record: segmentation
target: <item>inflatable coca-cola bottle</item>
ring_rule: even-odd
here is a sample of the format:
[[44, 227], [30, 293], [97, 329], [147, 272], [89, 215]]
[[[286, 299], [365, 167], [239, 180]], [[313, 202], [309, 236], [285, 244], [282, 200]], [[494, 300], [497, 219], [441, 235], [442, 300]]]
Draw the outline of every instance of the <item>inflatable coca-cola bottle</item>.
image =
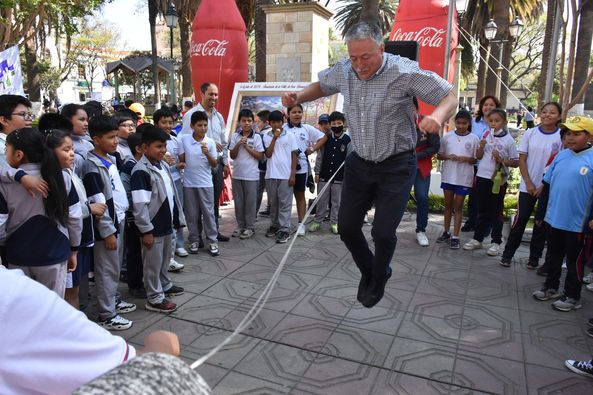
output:
[[219, 87], [219, 101], [216, 107], [226, 120], [235, 82], [246, 82], [248, 78], [248, 51], [246, 35], [246, 27], [234, 0], [202, 0], [193, 21], [192, 30], [192, 41], [190, 50], [192, 73], [192, 83], [196, 96], [200, 97], [200, 85], [204, 82], [213, 82]]
[[[418, 62], [422, 69], [433, 71], [442, 77], [444, 70], [448, 16], [448, 0], [400, 0], [396, 13], [394, 22], [390, 36], [390, 40], [395, 41], [409, 40], [418, 42], [419, 46]], [[457, 45], [458, 35], [456, 17], [454, 17], [451, 41], [451, 49], [449, 55], [449, 72], [448, 79], [451, 83], [454, 79], [455, 49]], [[432, 107], [420, 102], [420, 113], [425, 114], [432, 112]]]

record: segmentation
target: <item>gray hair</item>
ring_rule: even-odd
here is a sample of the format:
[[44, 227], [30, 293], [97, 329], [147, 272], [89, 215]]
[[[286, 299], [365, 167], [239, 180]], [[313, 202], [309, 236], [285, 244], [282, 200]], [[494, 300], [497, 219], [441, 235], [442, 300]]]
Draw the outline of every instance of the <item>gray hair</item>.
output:
[[352, 40], [361, 40], [370, 39], [374, 41], [380, 46], [383, 42], [383, 38], [379, 26], [373, 23], [370, 23], [366, 21], [360, 21], [349, 28], [344, 37], [345, 42], [347, 43]]

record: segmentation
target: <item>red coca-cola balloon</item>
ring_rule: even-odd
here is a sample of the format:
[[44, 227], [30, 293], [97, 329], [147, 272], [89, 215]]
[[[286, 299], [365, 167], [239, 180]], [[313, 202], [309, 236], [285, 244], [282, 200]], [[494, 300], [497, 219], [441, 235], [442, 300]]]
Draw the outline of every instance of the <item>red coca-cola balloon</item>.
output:
[[[448, 18], [448, 0], [400, 0], [390, 37], [392, 41], [408, 40], [417, 41], [420, 47], [418, 61], [421, 68], [433, 71], [443, 77], [445, 56]], [[451, 43], [451, 50], [449, 56], [449, 72], [448, 79], [451, 83], [454, 78], [455, 49], [457, 45], [458, 35], [456, 17], [454, 15]], [[430, 106], [420, 102], [420, 113], [427, 114], [432, 111]]]
[[246, 27], [234, 0], [202, 0], [193, 21], [192, 30], [192, 41], [190, 50], [192, 73], [192, 84], [196, 95], [200, 96], [200, 87], [203, 82], [214, 82], [219, 88], [219, 101], [216, 108], [226, 119], [235, 82], [248, 82], [248, 52], [246, 34]]

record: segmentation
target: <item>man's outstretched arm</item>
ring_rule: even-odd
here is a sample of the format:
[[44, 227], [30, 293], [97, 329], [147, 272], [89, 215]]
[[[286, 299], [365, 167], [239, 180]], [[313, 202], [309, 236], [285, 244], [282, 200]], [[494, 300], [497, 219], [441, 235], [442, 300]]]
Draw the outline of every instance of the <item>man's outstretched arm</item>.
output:
[[315, 100], [326, 95], [322, 90], [319, 82], [312, 83], [302, 90], [297, 92], [285, 92], [282, 97], [282, 104], [287, 107], [290, 107], [298, 104]]

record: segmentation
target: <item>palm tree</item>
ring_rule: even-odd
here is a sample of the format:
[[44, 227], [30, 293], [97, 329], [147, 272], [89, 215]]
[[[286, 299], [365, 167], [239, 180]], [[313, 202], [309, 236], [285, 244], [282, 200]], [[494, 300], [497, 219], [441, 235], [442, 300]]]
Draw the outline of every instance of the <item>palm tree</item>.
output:
[[547, 75], [549, 67], [554, 67], [554, 63], [551, 58], [551, 50], [553, 37], [554, 23], [556, 18], [557, 6], [557, 0], [548, 0], [547, 5], [546, 24], [544, 36], [542, 58], [542, 64], [538, 87], [538, 108], [541, 108], [544, 103], [545, 94], [547, 79]]
[[361, 1], [347, 0], [337, 0], [337, 3], [341, 5], [337, 10], [335, 17], [336, 27], [339, 29], [342, 36], [347, 32], [349, 28], [360, 20], [373, 21], [378, 24], [383, 34], [388, 34], [391, 29], [395, 15], [395, 11], [398, 1], [396, 0], [365, 0]]
[[[585, 83], [589, 72], [589, 67], [591, 56], [591, 51], [593, 35], [593, 0], [586, 0], [582, 2], [577, 39], [577, 44], [575, 60], [575, 70], [572, 93], [571, 99], [575, 99], [584, 85], [589, 85]], [[584, 104], [584, 95], [580, 100], [576, 100], [578, 104]]]

